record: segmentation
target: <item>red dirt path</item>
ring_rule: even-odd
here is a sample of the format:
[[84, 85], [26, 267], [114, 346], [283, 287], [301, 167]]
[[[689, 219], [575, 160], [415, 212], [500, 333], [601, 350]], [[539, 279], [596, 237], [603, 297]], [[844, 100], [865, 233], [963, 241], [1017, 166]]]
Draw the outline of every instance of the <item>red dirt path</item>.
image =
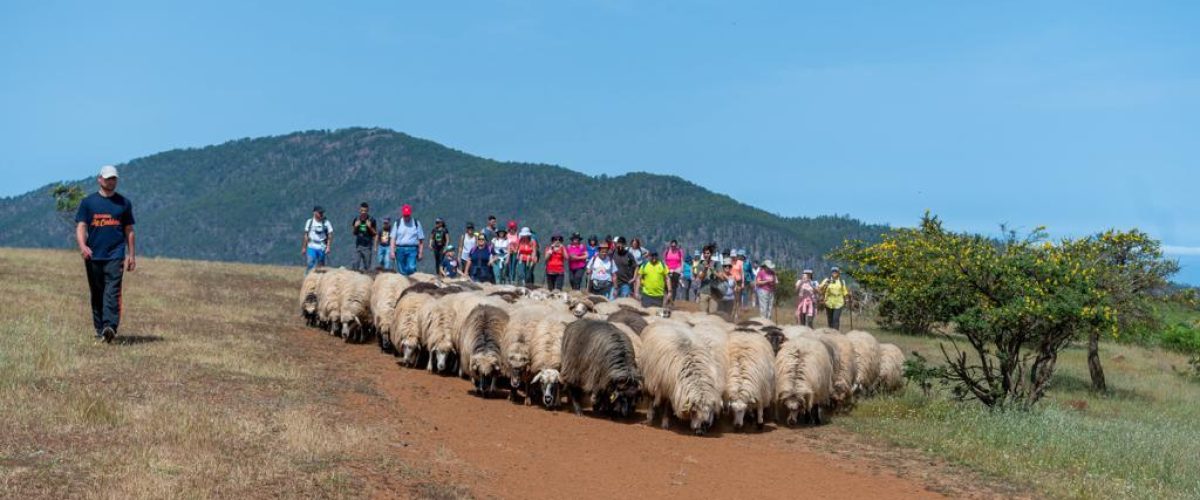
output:
[[[345, 345], [341, 341], [312, 330], [296, 328], [297, 344], [311, 361], [334, 374], [372, 381], [376, 395], [350, 394], [338, 403], [350, 417], [395, 421], [393, 436], [386, 436], [402, 461], [429, 467], [439, 482], [464, 485], [474, 496], [509, 498], [607, 498], [616, 496], [690, 498], [941, 498], [931, 488], [969, 496], [991, 496], [986, 492], [949, 486], [910, 466], [929, 462], [919, 458], [900, 465], [882, 464], [878, 454], [865, 459], [856, 458], [857, 448], [833, 454], [847, 433], [829, 426], [803, 429], [777, 428], [769, 422], [763, 432], [735, 433], [720, 429], [706, 437], [692, 436], [681, 427], [667, 431], [641, 424], [644, 414], [626, 422], [524, 406], [499, 398], [484, 400], [470, 394], [468, 381], [400, 367], [391, 356], [382, 355], [373, 345]], [[384, 491], [396, 491], [398, 479], [394, 476], [366, 479], [373, 483], [386, 483]], [[835, 444], [821, 443], [826, 432]]]

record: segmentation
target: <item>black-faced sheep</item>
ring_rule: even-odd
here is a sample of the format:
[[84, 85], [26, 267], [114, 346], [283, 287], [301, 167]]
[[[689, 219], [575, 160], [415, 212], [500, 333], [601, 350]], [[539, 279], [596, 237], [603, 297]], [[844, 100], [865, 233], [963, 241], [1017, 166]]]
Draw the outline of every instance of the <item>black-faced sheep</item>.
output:
[[880, 370], [880, 361], [879, 344], [872, 334], [859, 330], [854, 330], [844, 335], [851, 341], [854, 349], [857, 372], [856, 377], [855, 392], [869, 393], [875, 386]]
[[786, 422], [790, 426], [796, 424], [802, 411], [808, 421], [818, 424], [822, 423], [821, 407], [828, 404], [832, 390], [832, 363], [826, 348], [820, 341], [804, 336], [797, 336], [784, 342], [775, 358], [775, 402], [776, 420], [780, 421], [779, 411], [787, 410]]
[[880, 360], [880, 368], [876, 386], [876, 390], [888, 393], [895, 392], [903, 388], [905, 384], [904, 371], [905, 356], [902, 350], [894, 344], [888, 343], [879, 344]]
[[763, 428], [765, 410], [773, 401], [775, 382], [774, 360], [775, 354], [770, 342], [762, 335], [755, 332], [745, 332], [735, 331], [729, 335], [726, 345], [726, 383], [723, 396], [726, 405], [731, 412], [735, 429], [742, 429], [745, 415], [748, 410], [756, 413], [758, 428]]
[[582, 415], [582, 401], [585, 393], [591, 395], [593, 412], [614, 414], [626, 417], [632, 414], [641, 395], [642, 383], [632, 345], [628, 337], [609, 322], [582, 319], [569, 324], [565, 330], [562, 345], [562, 379], [576, 414]]
[[689, 421], [691, 430], [697, 434], [703, 434], [714, 424], [722, 406], [722, 396], [725, 386], [725, 368], [720, 361], [724, 359], [724, 344], [715, 342], [712, 337], [691, 331], [685, 323], [662, 321], [648, 326], [642, 333], [641, 367], [644, 379], [644, 389], [651, 400], [647, 418], [647, 425], [652, 425], [656, 409], [662, 408], [662, 427], [668, 428], [672, 412], [681, 420]]

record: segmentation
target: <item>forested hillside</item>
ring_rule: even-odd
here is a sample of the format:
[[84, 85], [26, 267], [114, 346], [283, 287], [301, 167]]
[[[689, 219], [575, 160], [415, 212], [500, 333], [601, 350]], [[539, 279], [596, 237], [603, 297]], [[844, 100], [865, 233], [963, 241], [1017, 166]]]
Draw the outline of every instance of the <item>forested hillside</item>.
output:
[[[134, 201], [142, 253], [196, 259], [292, 264], [301, 263], [302, 226], [313, 205], [324, 205], [335, 225], [334, 265], [350, 262], [349, 222], [361, 201], [371, 202], [376, 218], [396, 214], [400, 203], [411, 203], [427, 228], [437, 216], [445, 217], [456, 234], [468, 219], [481, 226], [488, 214], [515, 219], [545, 235], [571, 232], [641, 236], [655, 247], [674, 237], [689, 249], [711, 240], [723, 247], [747, 248], [755, 255], [773, 258], [787, 266], [821, 266], [820, 257], [847, 238], [873, 241], [888, 227], [865, 224], [845, 216], [780, 217], [707, 190], [678, 177], [636, 173], [613, 177], [591, 177], [556, 166], [495, 161], [477, 157], [392, 130], [355, 128], [332, 131], [307, 131], [281, 136], [235, 140], [220, 145], [163, 152], [118, 165], [122, 175], [120, 190]], [[0, 201], [0, 246], [61, 247], [69, 245], [70, 226], [56, 215], [48, 187]], [[93, 179], [77, 180], [89, 191], [95, 190]]]

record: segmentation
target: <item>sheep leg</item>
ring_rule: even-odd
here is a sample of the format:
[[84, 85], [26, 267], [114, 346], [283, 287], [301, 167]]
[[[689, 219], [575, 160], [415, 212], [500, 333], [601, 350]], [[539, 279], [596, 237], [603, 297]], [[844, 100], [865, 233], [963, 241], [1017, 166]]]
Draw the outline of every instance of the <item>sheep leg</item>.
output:
[[571, 385], [568, 389], [568, 396], [573, 407], [574, 413], [578, 416], [582, 416], [582, 408], [581, 404], [582, 394], [582, 389]]
[[757, 407], [757, 426], [758, 430], [762, 430], [764, 426], [764, 406], [760, 403]]
[[646, 426], [653, 426], [655, 413], [655, 409], [659, 402], [658, 398], [654, 398], [652, 402], [648, 407], [647, 411], [647, 415]]
[[672, 409], [669, 401], [664, 401], [662, 411], [662, 417], [661, 428], [665, 430], [669, 429], [672, 415]]

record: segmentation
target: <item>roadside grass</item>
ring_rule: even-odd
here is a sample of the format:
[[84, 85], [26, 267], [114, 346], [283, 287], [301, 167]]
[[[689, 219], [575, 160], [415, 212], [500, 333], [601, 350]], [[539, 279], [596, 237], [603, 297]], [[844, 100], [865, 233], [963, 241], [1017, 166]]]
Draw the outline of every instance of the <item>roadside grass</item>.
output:
[[293, 268], [141, 258], [138, 272], [126, 275], [126, 309], [119, 337], [113, 346], [94, 341], [82, 265], [74, 253], [4, 248], [0, 254], [0, 376], [0, 498], [355, 497], [406, 493], [371, 491], [359, 471], [387, 474], [380, 464], [409, 471], [404, 479], [413, 487], [429, 481], [428, 471], [391, 460], [376, 424], [339, 415], [334, 406], [344, 387], [371, 383], [296, 365], [296, 348], [287, 342], [300, 326], [293, 316], [298, 269]]
[[[990, 411], [973, 402], [955, 402], [939, 391], [928, 398], [911, 383], [900, 394], [863, 400], [851, 414], [835, 419], [836, 425], [900, 446], [923, 450], [1004, 480], [1027, 485], [1050, 496], [1068, 498], [1200, 498], [1200, 420], [1196, 410], [1200, 405], [1200, 383], [1173, 372], [1186, 366], [1185, 356], [1170, 352], [1106, 342], [1101, 350], [1111, 392], [1101, 395], [1090, 392], [1085, 349], [1072, 347], [1061, 354], [1053, 384], [1045, 401], [1032, 411]], [[941, 359], [937, 338], [900, 335], [877, 331], [880, 341], [896, 343], [909, 355], [915, 350], [937, 364]]]
[[[1051, 388], [1043, 402], [1033, 411], [989, 411], [977, 402], [956, 402], [938, 388], [928, 398], [911, 382], [899, 394], [862, 400], [851, 413], [833, 418], [836, 426], [897, 446], [921, 450], [971, 468], [993, 478], [1059, 498], [1200, 498], [1200, 378], [1186, 376], [1188, 357], [1175, 351], [1111, 342], [1101, 342], [1101, 357], [1110, 391], [1105, 394], [1091, 393], [1085, 346], [1077, 343], [1060, 354]], [[916, 350], [934, 365], [945, 364], [938, 344], [948, 341], [942, 336], [911, 336], [881, 330], [872, 318], [855, 316], [854, 327], [872, 332], [882, 341], [897, 344], [910, 359]], [[795, 302], [778, 305], [777, 320], [791, 325]], [[1168, 320], [1195, 319], [1194, 313], [1178, 314]], [[815, 327], [827, 326], [823, 314], [816, 315]], [[842, 315], [842, 331], [850, 329], [849, 315]]]

